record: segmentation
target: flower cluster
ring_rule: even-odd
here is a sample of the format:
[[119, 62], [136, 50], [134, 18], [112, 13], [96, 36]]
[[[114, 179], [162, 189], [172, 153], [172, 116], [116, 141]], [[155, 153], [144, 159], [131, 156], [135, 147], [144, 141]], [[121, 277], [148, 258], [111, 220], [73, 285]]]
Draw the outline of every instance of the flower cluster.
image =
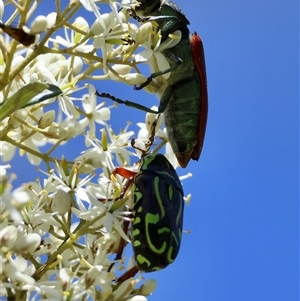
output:
[[[155, 288], [155, 280], [149, 280], [138, 286], [141, 277], [136, 279], [130, 278], [121, 283], [115, 281], [125, 270], [123, 258], [110, 269], [121, 240], [131, 242], [123, 228], [129, 214], [130, 198], [126, 198], [116, 206], [114, 200], [118, 198], [124, 186], [124, 179], [111, 179], [111, 174], [117, 165], [132, 165], [131, 160], [138, 161], [139, 150], [146, 148], [156, 115], [147, 114], [145, 123], [139, 123], [140, 130], [137, 135], [126, 126], [120, 133], [115, 134], [109, 122], [115, 108], [104, 103], [97, 104], [93, 82], [103, 80], [119, 81], [131, 86], [143, 84], [147, 78], [138, 70], [139, 63], [157, 64], [163, 71], [170, 66], [160, 51], [172, 45], [172, 39], [162, 42], [158, 31], [148, 22], [140, 26], [133, 22], [127, 11], [137, 3], [133, 0], [79, 1], [70, 1], [66, 7], [53, 7], [54, 12], [33, 17], [45, 2], [35, 1], [11, 2], [13, 13], [6, 19], [3, 1], [0, 0], [0, 18], [5, 21], [0, 24], [3, 34], [0, 38], [0, 159], [0, 262], [1, 274], [0, 295], [14, 300], [122, 300], [143, 301]], [[21, 179], [27, 183], [13, 190], [14, 176], [12, 172], [17, 151], [25, 154], [34, 168], [44, 163], [45, 169], [39, 169], [44, 180]], [[84, 134], [86, 150], [72, 160], [66, 154], [58, 160], [52, 153], [59, 148]], [[168, 140], [159, 120], [156, 133], [163, 145]], [[166, 155], [173, 165], [178, 164], [167, 142]], [[78, 14], [85, 11], [89, 12], [90, 23]], [[155, 83], [151, 83], [145, 88], [151, 92], [156, 92]], [[131, 148], [131, 140], [135, 136], [138, 150]], [[111, 8], [109, 12], [101, 14], [102, 4]], [[20, 27], [11, 24], [16, 16], [20, 22]], [[53, 1], [53, 5], [60, 5], [60, 1]], [[30, 28], [25, 26], [31, 19]]]

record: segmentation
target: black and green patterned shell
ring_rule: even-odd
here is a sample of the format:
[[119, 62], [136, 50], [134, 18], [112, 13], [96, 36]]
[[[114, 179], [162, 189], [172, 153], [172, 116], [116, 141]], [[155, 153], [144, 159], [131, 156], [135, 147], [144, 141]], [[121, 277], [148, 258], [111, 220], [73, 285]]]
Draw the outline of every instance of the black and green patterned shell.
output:
[[161, 154], [149, 154], [143, 156], [141, 160], [141, 167], [134, 180], [133, 195], [133, 211], [134, 217], [132, 233], [132, 242], [136, 263], [139, 269], [146, 272], [150, 272], [163, 269], [174, 261], [179, 252], [182, 235], [184, 205], [182, 185], [176, 172], [168, 160]]

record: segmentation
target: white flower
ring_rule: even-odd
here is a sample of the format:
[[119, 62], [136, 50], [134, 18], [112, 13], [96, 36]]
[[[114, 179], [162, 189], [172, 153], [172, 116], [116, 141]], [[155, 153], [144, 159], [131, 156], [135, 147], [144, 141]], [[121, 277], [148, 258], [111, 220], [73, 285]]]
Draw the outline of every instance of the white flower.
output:
[[4, 11], [4, 4], [2, 0], [0, 0], [0, 19], [2, 20], [3, 15]]
[[[115, 158], [119, 165], [123, 165], [125, 161], [128, 165], [130, 161], [130, 156], [136, 156], [136, 154], [132, 152], [127, 150], [126, 147], [130, 146], [130, 141], [134, 131], [127, 132], [128, 124], [125, 128], [119, 135], [115, 135], [111, 128], [107, 124], [106, 126], [107, 131], [103, 130], [102, 132], [104, 137], [108, 134], [109, 139], [111, 142], [107, 142], [107, 138], [102, 138], [102, 140], [95, 139], [90, 142], [93, 148], [83, 151], [81, 156], [78, 157], [74, 160], [79, 161], [86, 161], [96, 168], [101, 167], [106, 167], [112, 170], [114, 165], [112, 162], [113, 158], [112, 154], [116, 154]], [[104, 146], [103, 141], [106, 141]]]
[[128, 301], [147, 301], [147, 298], [144, 296], [140, 296], [142, 295], [138, 296], [139, 295], [136, 296], [135, 296], [127, 300]]
[[147, 296], [151, 294], [156, 288], [157, 284], [156, 280], [152, 279], [150, 279], [146, 281], [145, 282], [139, 289], [139, 293], [144, 296]]
[[20, 233], [14, 242], [11, 248], [14, 252], [21, 254], [23, 253], [28, 254], [26, 253], [30, 254], [34, 253], [38, 246], [40, 245], [41, 241], [41, 237], [37, 233], [33, 233], [23, 234], [23, 235]]
[[12, 225], [8, 226], [7, 226], [1, 229], [0, 230], [0, 240], [1, 246], [9, 246], [16, 240], [18, 231], [16, 227]]
[[[140, 122], [137, 124], [140, 129], [138, 135], [138, 139], [136, 139], [137, 143], [139, 140], [144, 142], [144, 145], [149, 143], [149, 137], [150, 139], [153, 131], [154, 122], [155, 123], [156, 123], [155, 133], [155, 137], [160, 138], [163, 142], [168, 140], [165, 132], [161, 128], [163, 117], [162, 115], [158, 116], [160, 115], [152, 113], [147, 113], [145, 117], [145, 123]], [[151, 110], [155, 111], [159, 110], [157, 106], [153, 106], [152, 108], [151, 106]], [[149, 149], [145, 149], [146, 152]], [[145, 146], [140, 148], [145, 148]]]
[[95, 136], [95, 132], [96, 128], [95, 123], [96, 123], [104, 125], [106, 124], [102, 121], [106, 121], [110, 119], [110, 109], [108, 108], [102, 108], [105, 104], [106, 103], [101, 103], [97, 105], [97, 98], [95, 94], [96, 91], [93, 85], [89, 84], [89, 95], [83, 98], [83, 102], [82, 104], [86, 114], [86, 117], [80, 121], [81, 126], [82, 126], [86, 127], [87, 123], [89, 126], [89, 130], [87, 134], [88, 139], [86, 139], [86, 146], [90, 146], [90, 141], [89, 139], [93, 140]]
[[27, 284], [31, 284], [31, 285], [35, 283], [35, 280], [30, 276], [25, 274], [28, 270], [28, 265], [27, 260], [26, 260], [22, 258], [18, 257], [14, 259], [12, 258], [8, 259], [1, 256], [0, 257], [0, 265], [2, 268], [1, 274], [7, 276], [5, 277], [9, 277], [11, 281], [18, 281], [23, 282]]
[[166, 151], [165, 155], [166, 157], [173, 166], [175, 168], [177, 168], [179, 166], [178, 161], [173, 151], [169, 142], [166, 145]]
[[[64, 47], [69, 48], [75, 46], [76, 46], [76, 51], [78, 51], [86, 53], [90, 52], [93, 50], [93, 46], [87, 44], [88, 40], [85, 36], [74, 30], [70, 30], [69, 32], [65, 26], [65, 38], [58, 36], [57, 35], [55, 39], [51, 38], [48, 40], [63, 46]], [[81, 31], [86, 32], [87, 35], [89, 31], [89, 26], [86, 20], [81, 17], [75, 20], [75, 21], [72, 25], [76, 28], [77, 28]]]
[[[35, 124], [35, 121], [27, 115], [23, 115], [22, 126], [20, 122], [14, 123], [17, 128], [9, 133], [10, 138], [16, 141], [22, 141], [22, 144], [28, 148], [39, 154], [40, 152], [39, 147], [46, 145], [46, 138], [40, 132], [35, 132], [30, 128], [26, 126], [26, 122], [29, 125]], [[37, 156], [30, 152], [26, 152], [29, 162], [34, 165], [39, 165], [41, 162], [41, 158]], [[42, 116], [44, 110], [40, 109], [35, 111], [33, 115], [39, 120]], [[10, 157], [9, 150], [10, 149], [6, 149], [4, 155], [3, 153], [4, 158]], [[15, 113], [17, 113], [24, 110], [20, 110]]]
[[16, 222], [22, 222], [23, 218], [21, 212], [24, 207], [25, 207], [29, 200], [29, 196], [24, 187], [11, 191], [11, 186], [7, 184], [6, 187], [5, 191], [2, 193], [1, 198], [0, 208], [1, 214], [7, 213], [4, 215], [8, 215], [11, 221]]
[[0, 150], [1, 162], [7, 162], [11, 161], [15, 154], [16, 150], [16, 146], [12, 145], [12, 144], [5, 141], [0, 141]]
[[55, 218], [58, 212], [52, 212], [48, 210], [44, 210], [47, 208], [52, 196], [55, 194], [50, 192], [56, 192], [59, 188], [58, 189], [55, 181], [51, 175], [48, 179], [44, 180], [44, 189], [41, 185], [39, 181], [35, 182], [28, 182], [26, 192], [29, 194], [31, 202], [31, 206], [24, 208], [25, 222], [31, 225], [35, 232], [42, 236], [48, 233], [51, 227], [60, 227], [61, 225]]
[[[72, 82], [70, 82], [70, 77], [72, 73], [71, 70], [66, 74], [64, 76], [63, 71], [65, 67], [65, 62], [69, 64], [69, 61], [61, 60], [55, 54], [52, 59], [55, 59], [55, 62], [49, 63], [49, 59], [52, 60], [50, 56], [41, 57], [37, 62], [32, 68], [32, 70], [35, 70], [39, 77], [42, 77], [47, 83], [52, 84], [60, 88], [65, 94], [58, 96], [59, 104], [61, 109], [68, 117], [72, 118], [78, 116], [76, 109], [71, 97], [67, 95], [73, 93], [77, 90], [72, 86]], [[55, 99], [51, 99], [44, 102], [44, 104], [53, 102]], [[53, 70], [53, 66], [57, 66], [55, 70]], [[43, 59], [47, 59], [44, 62]]]
[[[177, 38], [173, 38], [167, 37], [166, 40], [161, 43], [161, 37], [159, 32], [155, 35], [149, 35], [148, 40], [142, 44], [146, 49], [135, 56], [136, 62], [143, 62], [147, 61], [151, 67], [152, 71], [158, 72], [160, 71], [164, 71], [170, 68], [170, 64], [166, 58], [161, 52], [165, 50], [173, 47], [180, 42], [181, 36], [182, 34], [180, 30], [176, 30], [171, 36]], [[170, 75], [170, 71], [168, 73], [161, 75], [166, 79], [168, 79]]]

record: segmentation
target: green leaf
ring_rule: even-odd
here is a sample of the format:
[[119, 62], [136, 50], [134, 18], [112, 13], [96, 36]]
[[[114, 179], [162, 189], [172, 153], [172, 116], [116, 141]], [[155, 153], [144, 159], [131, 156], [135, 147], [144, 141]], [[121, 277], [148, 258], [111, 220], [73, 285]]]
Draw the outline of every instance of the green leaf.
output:
[[63, 94], [59, 87], [51, 84], [36, 82], [37, 83], [32, 83], [20, 89], [20, 90], [0, 104], [0, 120], [2, 120], [17, 110], [43, 101], [56, 96]]

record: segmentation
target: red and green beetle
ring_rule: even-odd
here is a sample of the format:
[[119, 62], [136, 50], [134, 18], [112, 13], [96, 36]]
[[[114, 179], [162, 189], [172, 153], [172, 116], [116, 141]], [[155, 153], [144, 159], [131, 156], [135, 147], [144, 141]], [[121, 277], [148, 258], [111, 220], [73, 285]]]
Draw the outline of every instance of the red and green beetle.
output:
[[[197, 33], [190, 34], [188, 28], [189, 22], [179, 7], [169, 0], [141, 0], [132, 13], [137, 20], [142, 22], [155, 21], [160, 29], [163, 41], [172, 33], [177, 30], [181, 31], [182, 37], [179, 43], [175, 47], [161, 51], [170, 64], [170, 68], [160, 72], [157, 67], [153, 67], [151, 75], [145, 83], [135, 89], [139, 89], [144, 87], [153, 80], [158, 87], [157, 94], [160, 100], [158, 111], [154, 111], [142, 105], [126, 100], [122, 100], [106, 93], [102, 93], [96, 92], [98, 96], [110, 98], [119, 103], [138, 108], [147, 112], [156, 113], [164, 113], [167, 132], [169, 141], [178, 161], [179, 165], [184, 168], [188, 165], [190, 159], [199, 160], [203, 146], [206, 128], [208, 109], [208, 100], [206, 71], [203, 44], [201, 39]], [[170, 72], [169, 78], [165, 79], [162, 75]]]

